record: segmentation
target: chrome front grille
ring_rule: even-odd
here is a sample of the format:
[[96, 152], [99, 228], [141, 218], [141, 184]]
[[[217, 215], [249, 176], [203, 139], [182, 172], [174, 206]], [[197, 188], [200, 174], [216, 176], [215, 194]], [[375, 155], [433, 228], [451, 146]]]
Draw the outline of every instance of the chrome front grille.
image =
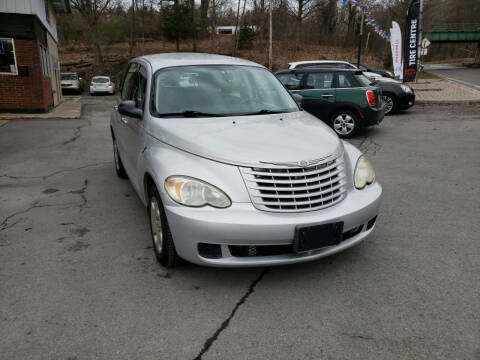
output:
[[344, 197], [346, 192], [345, 168], [342, 156], [334, 160], [328, 161], [324, 163], [307, 167], [270, 167], [240, 168], [254, 206], [260, 210], [280, 212], [295, 212], [316, 210], [331, 206], [341, 201]]

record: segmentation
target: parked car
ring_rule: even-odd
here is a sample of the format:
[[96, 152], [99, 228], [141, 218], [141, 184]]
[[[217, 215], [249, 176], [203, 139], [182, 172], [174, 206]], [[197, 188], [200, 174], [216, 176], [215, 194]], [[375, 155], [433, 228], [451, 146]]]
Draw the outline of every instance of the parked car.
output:
[[362, 127], [379, 124], [383, 120], [384, 114], [384, 109], [382, 101], [382, 93], [379, 87], [372, 85], [372, 81], [366, 77], [359, 70], [347, 69], [302, 68], [298, 70], [286, 70], [275, 73], [277, 77], [288, 90], [294, 94], [298, 94], [303, 97], [305, 110], [329, 124], [340, 137], [353, 137]]
[[352, 66], [361, 70], [365, 73], [365, 72], [378, 74], [379, 75], [382, 77], [390, 78], [393, 79], [394, 77], [392, 73], [392, 72], [385, 70], [379, 69], [375, 69], [362, 64], [361, 63], [358, 67], [356, 63], [351, 63]]
[[121, 84], [118, 102], [111, 115], [111, 129], [116, 172], [121, 177], [128, 177], [148, 211], [154, 252], [159, 262], [165, 266], [174, 266], [181, 259], [200, 264], [214, 266], [266, 266], [311, 261], [349, 248], [366, 238], [373, 230], [380, 207], [382, 188], [376, 181], [373, 166], [357, 148], [339, 139], [329, 127], [299, 107], [300, 96], [290, 94], [267, 68], [252, 62], [225, 56], [205, 54], [174, 53], [144, 56], [130, 60]]
[[393, 114], [401, 110], [405, 110], [415, 105], [415, 94], [413, 89], [407, 85], [403, 84], [399, 81], [392, 79], [384, 78], [376, 79], [374, 83], [382, 89], [383, 99], [385, 110], [385, 115]]
[[[345, 61], [325, 60], [313, 60], [311, 61], [306, 61], [292, 62], [288, 64], [289, 69], [314, 68], [329, 68], [350, 69], [359, 69], [351, 63]], [[376, 73], [372, 72], [364, 71], [364, 75], [373, 80], [383, 76]]]
[[115, 90], [115, 86], [114, 84], [108, 76], [95, 76], [94, 78], [93, 76], [90, 85], [90, 95], [93, 95], [97, 93], [103, 93], [114, 94]]
[[62, 92], [65, 91], [73, 91], [79, 93], [83, 92], [83, 79], [75, 72], [72, 72], [68, 73], [61, 73], [61, 84]]

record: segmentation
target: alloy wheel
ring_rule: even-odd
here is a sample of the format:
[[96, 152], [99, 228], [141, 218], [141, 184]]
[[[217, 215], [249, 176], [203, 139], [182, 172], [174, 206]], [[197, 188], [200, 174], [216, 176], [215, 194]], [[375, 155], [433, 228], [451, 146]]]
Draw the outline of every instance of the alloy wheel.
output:
[[348, 135], [354, 131], [355, 125], [355, 121], [351, 115], [347, 114], [340, 114], [334, 119], [333, 124], [334, 129], [338, 134], [343, 135]]
[[392, 110], [394, 106], [394, 104], [393, 99], [389, 96], [384, 95], [383, 97], [383, 101], [385, 104], [384, 111], [385, 109], [385, 114], [389, 114]]
[[159, 205], [155, 196], [152, 196], [150, 203], [150, 216], [151, 228], [154, 245], [159, 256], [162, 252], [163, 244], [163, 232], [162, 221], [160, 213]]

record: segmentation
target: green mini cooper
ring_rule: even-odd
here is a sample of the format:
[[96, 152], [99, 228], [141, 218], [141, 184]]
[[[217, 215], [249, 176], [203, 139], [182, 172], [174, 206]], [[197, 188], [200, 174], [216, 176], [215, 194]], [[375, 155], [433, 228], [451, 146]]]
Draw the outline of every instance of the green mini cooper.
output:
[[329, 124], [340, 137], [351, 137], [357, 133], [361, 127], [379, 124], [384, 119], [384, 107], [382, 101], [382, 93], [380, 88], [376, 86], [359, 70], [339, 69], [307, 68], [303, 69], [278, 71], [275, 75], [292, 94], [298, 94], [302, 96], [304, 109]]

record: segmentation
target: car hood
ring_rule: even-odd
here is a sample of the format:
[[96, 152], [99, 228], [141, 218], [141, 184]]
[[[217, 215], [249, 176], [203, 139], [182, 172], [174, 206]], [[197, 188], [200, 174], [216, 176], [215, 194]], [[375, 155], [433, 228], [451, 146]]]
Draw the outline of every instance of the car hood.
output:
[[399, 84], [402, 84], [402, 82], [398, 80], [390, 78], [383, 77], [377, 80], [380, 82], [391, 83]]
[[294, 166], [299, 162], [335, 158], [343, 154], [343, 144], [334, 132], [320, 120], [305, 111], [298, 111], [290, 113], [264, 115], [210, 118], [153, 118], [147, 130], [152, 136], [165, 143], [187, 152], [217, 161], [242, 166], [261, 166], [266, 164]]

